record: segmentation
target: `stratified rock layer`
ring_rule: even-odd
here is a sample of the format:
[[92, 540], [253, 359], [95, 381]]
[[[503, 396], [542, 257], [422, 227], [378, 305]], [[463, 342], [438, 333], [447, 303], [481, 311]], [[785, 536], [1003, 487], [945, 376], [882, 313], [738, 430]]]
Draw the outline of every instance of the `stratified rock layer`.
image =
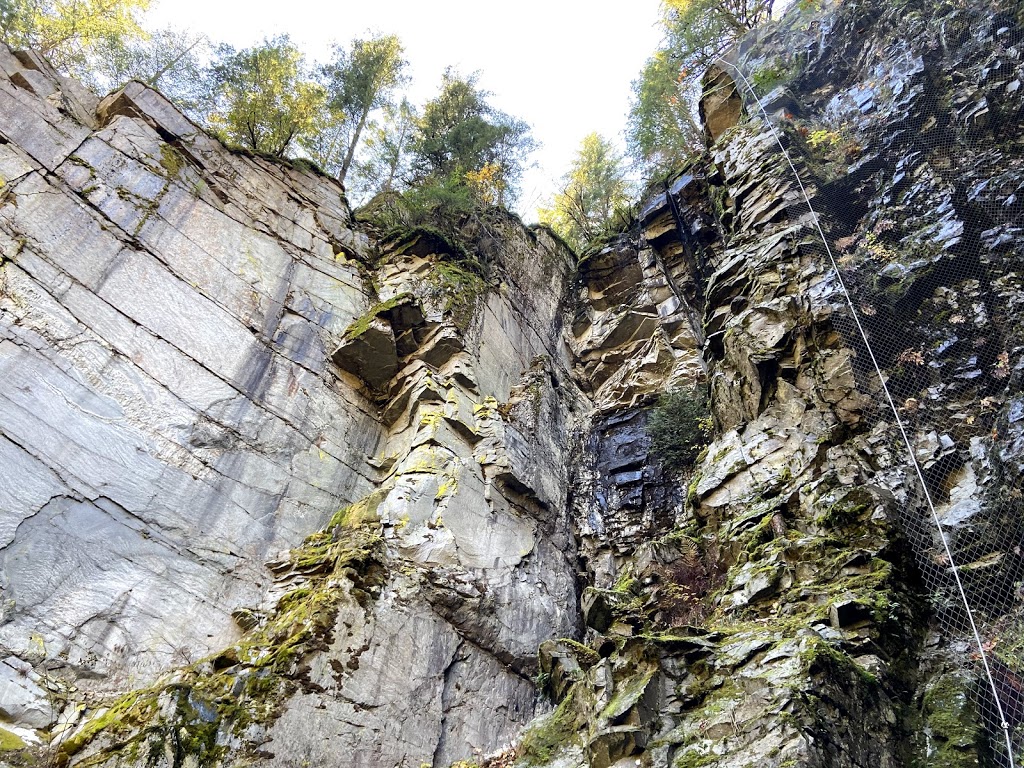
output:
[[[52, 733], [65, 756], [117, 754], [122, 737], [162, 755], [169, 723], [213, 716], [229, 751], [255, 751], [271, 764], [293, 764], [297, 754], [322, 763], [343, 752], [349, 765], [446, 763], [510, 743], [535, 711], [536, 648], [545, 640], [578, 632], [574, 549], [564, 505], [575, 410], [588, 407], [571, 382], [559, 316], [572, 258], [560, 245], [496, 211], [489, 224], [500, 238], [503, 260], [487, 266], [488, 279], [466, 274], [443, 245], [427, 239], [378, 247], [353, 229], [351, 214], [336, 182], [280, 162], [227, 150], [186, 120], [161, 95], [136, 83], [98, 103], [32, 56], [3, 51], [0, 103], [1, 395], [3, 399], [0, 569], [4, 611], [1, 715], [9, 726]], [[118, 704], [112, 728], [72, 731], [85, 703], [140, 686], [146, 691]], [[382, 543], [341, 559], [323, 553], [329, 541], [305, 538], [330, 522], [337, 547], [375, 530]], [[384, 575], [353, 588], [351, 559]]]
[[5, 614], [0, 640], [10, 653], [61, 668], [106, 690], [149, 680], [167, 667], [211, 653], [239, 636], [230, 611], [259, 602], [268, 579], [261, 563], [323, 522], [343, 499], [357, 498], [373, 487], [365, 456], [374, 452], [379, 437], [372, 408], [334, 381], [327, 362], [325, 340], [339, 334], [368, 301], [359, 271], [342, 253], [366, 250], [366, 241], [350, 229], [350, 214], [336, 184], [252, 157], [229, 153], [188, 122], [159, 95], [136, 84], [99, 104], [51, 73], [38, 59], [1, 50], [0, 241], [3, 256], [0, 354], [3, 421], [0, 449], [5, 476], [0, 534]]
[[[395, 765], [700, 766], [979, 766], [986, 760], [984, 696], [948, 583], [925, 589], [921, 566], [943, 569], [921, 488], [849, 319], [847, 300], [807, 203], [814, 204], [870, 335], [902, 340], [878, 361], [901, 403], [924, 480], [982, 623], [1011, 729], [1024, 723], [1019, 594], [1024, 529], [1015, 499], [1021, 444], [1019, 282], [1013, 263], [1022, 247], [1020, 129], [1024, 109], [1021, 18], [979, 4], [864, 3], [797, 9], [714, 70], [703, 106], [710, 151], [646, 197], [634, 229], [596, 248], [578, 264], [555, 239], [496, 210], [462, 223], [463, 245], [434, 230], [410, 229], [385, 240], [355, 223], [336, 182], [286, 163], [224, 149], [140, 83], [99, 101], [31, 55], [0, 50], [0, 590], [0, 735], [12, 754], [82, 765]], [[663, 392], [706, 389], [715, 433], [693, 467], [669, 467], [653, 450], [649, 423]]]

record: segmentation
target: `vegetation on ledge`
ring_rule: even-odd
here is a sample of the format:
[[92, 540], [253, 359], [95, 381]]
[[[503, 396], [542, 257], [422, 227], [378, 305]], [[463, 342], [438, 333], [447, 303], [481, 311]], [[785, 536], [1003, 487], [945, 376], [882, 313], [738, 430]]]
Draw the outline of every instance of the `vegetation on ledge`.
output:
[[[364, 606], [383, 582], [386, 573], [384, 548], [375, 526], [362, 524], [343, 527], [333, 520], [325, 530], [311, 535], [289, 555], [286, 569], [305, 577], [301, 584], [283, 596], [271, 616], [228, 649], [179, 670], [150, 687], [128, 693], [87, 720], [73, 735], [56, 745], [56, 764], [63, 765], [102, 738], [98, 749], [76, 764], [84, 766], [102, 763], [109, 755], [124, 754], [131, 760], [153, 761], [166, 754], [172, 765], [214, 765], [226, 752], [227, 737], [245, 740], [249, 726], [268, 723], [275, 718], [283, 701], [301, 684], [303, 658], [329, 642], [340, 600], [349, 594]], [[335, 517], [347, 518], [344, 510]]]

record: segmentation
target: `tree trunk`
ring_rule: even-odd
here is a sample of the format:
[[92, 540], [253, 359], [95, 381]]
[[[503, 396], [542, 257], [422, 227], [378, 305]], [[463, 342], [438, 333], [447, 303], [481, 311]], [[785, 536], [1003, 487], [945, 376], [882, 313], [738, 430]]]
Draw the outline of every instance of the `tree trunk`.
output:
[[341, 169], [338, 174], [338, 181], [343, 184], [353, 158], [358, 141], [368, 116], [369, 110], [364, 110], [360, 117], [344, 160]]

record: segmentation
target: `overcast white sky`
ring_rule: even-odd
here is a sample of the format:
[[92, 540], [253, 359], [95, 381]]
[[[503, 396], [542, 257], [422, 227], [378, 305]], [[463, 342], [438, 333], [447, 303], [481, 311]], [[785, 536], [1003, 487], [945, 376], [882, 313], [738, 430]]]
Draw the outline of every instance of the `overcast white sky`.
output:
[[419, 105], [436, 94], [444, 68], [452, 64], [464, 75], [480, 70], [480, 85], [493, 93], [493, 105], [530, 123], [533, 137], [543, 145], [531, 158], [538, 164], [526, 174], [519, 209], [526, 220], [534, 220], [534, 210], [556, 187], [583, 137], [592, 131], [620, 140], [630, 97], [630, 85], [661, 38], [657, 25], [659, 0], [632, 0], [616, 3], [564, 0], [341, 0], [329, 5], [321, 0], [159, 0], [150, 15], [151, 25], [185, 27], [242, 48], [274, 34], [287, 33], [310, 58], [326, 60], [331, 42], [345, 43], [370, 31], [397, 34], [404, 43], [413, 81], [409, 89], [410, 100]]

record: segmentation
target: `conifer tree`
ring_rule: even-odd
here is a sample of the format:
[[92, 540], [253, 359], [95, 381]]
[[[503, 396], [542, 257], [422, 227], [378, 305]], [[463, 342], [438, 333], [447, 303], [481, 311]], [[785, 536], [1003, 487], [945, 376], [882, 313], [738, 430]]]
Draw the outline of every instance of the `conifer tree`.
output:
[[564, 186], [561, 192], [555, 195], [552, 208], [539, 211], [542, 223], [548, 224], [579, 253], [614, 222], [617, 213], [628, 207], [630, 196], [630, 185], [627, 177], [624, 160], [612, 143], [594, 132], [583, 139], [572, 166], [563, 179]]
[[476, 74], [465, 79], [450, 69], [444, 73], [440, 94], [425, 105], [412, 140], [413, 173], [416, 180], [459, 185], [473, 184], [478, 189], [486, 187], [494, 203], [506, 204], [515, 197], [524, 159], [534, 146], [526, 123], [497, 110], [488, 103], [489, 93], [478, 88]]

